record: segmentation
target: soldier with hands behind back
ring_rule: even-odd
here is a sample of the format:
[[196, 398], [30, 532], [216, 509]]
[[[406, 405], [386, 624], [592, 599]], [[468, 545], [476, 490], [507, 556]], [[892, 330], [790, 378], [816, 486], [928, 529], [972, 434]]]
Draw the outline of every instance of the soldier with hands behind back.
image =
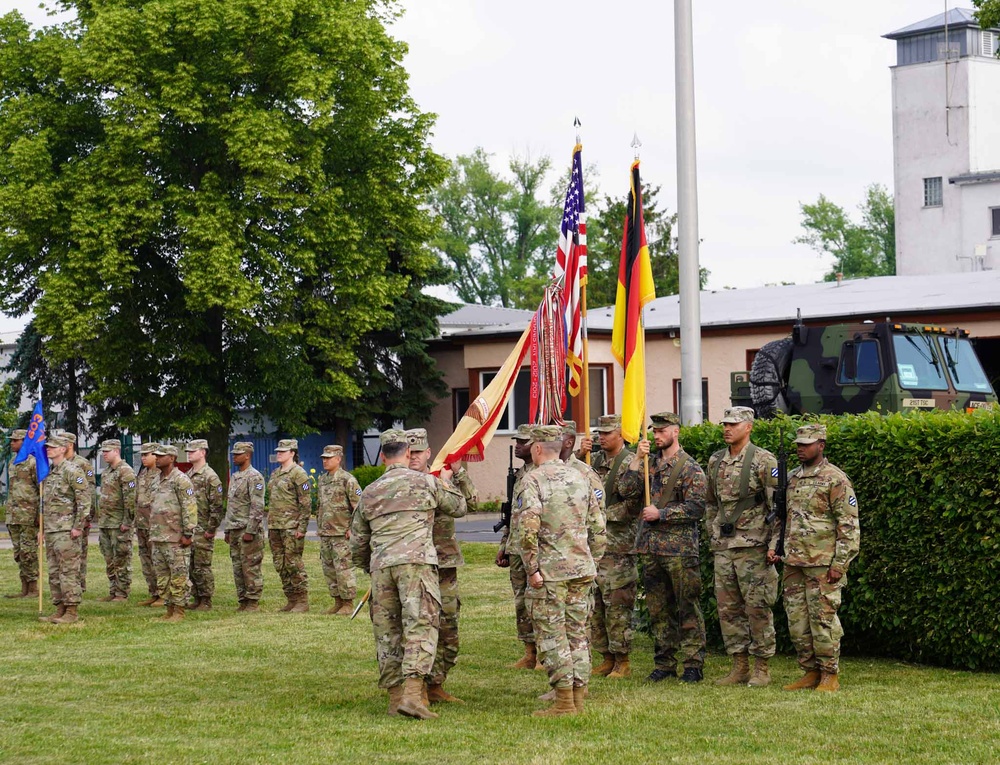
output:
[[362, 493], [358, 482], [352, 474], [341, 467], [344, 453], [343, 447], [336, 445], [327, 445], [321, 455], [324, 471], [318, 479], [317, 526], [320, 539], [320, 559], [330, 595], [335, 603], [325, 613], [329, 615], [352, 616], [353, 602], [356, 595], [356, 583], [352, 565], [349, 541], [351, 520]]
[[97, 517], [100, 549], [106, 563], [106, 571], [109, 582], [109, 595], [101, 600], [106, 602], [127, 600], [130, 593], [132, 569], [132, 532], [136, 510], [137, 496], [137, 479], [132, 467], [121, 458], [121, 442], [117, 439], [107, 439], [101, 445], [100, 450], [107, 465], [102, 475], [101, 496]]
[[153, 452], [160, 475], [153, 497], [150, 519], [150, 540], [153, 546], [153, 561], [158, 583], [158, 590], [168, 610], [161, 620], [171, 622], [179, 622], [185, 618], [185, 598], [188, 581], [188, 558], [187, 549], [192, 545], [197, 519], [197, 506], [191, 481], [176, 466], [178, 451], [174, 445], [161, 445]]
[[268, 534], [274, 565], [279, 575], [287, 602], [280, 610], [284, 612], [302, 613], [308, 611], [308, 578], [303, 558], [304, 543], [312, 508], [310, 480], [304, 469], [298, 463], [298, 441], [294, 439], [280, 440], [275, 451], [279, 467], [272, 472], [268, 485], [269, 502], [268, 509]]
[[264, 552], [263, 526], [265, 514], [265, 496], [264, 477], [251, 464], [254, 447], [252, 442], [236, 442], [232, 449], [232, 458], [237, 469], [230, 475], [227, 509], [225, 520], [225, 540], [229, 545], [239, 612], [258, 612], [263, 589], [262, 564]]

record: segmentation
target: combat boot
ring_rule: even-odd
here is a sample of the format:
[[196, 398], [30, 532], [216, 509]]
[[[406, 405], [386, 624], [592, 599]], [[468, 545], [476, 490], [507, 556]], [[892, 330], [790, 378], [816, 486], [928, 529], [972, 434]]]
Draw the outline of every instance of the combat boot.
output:
[[141, 607], [149, 607], [154, 606], [159, 599], [158, 595], [151, 595], [148, 599], [140, 602], [137, 605]]
[[609, 674], [614, 670], [616, 663], [615, 656], [614, 654], [605, 652], [603, 654], [603, 662], [592, 670], [593, 675], [607, 676]]
[[56, 605], [56, 610], [52, 615], [39, 617], [39, 620], [44, 622], [53, 623], [64, 615], [67, 607], [61, 603]]
[[524, 642], [524, 647], [525, 653], [518, 661], [510, 665], [509, 668], [514, 669], [525, 669], [529, 670], [534, 669], [537, 661], [537, 652], [535, 643]]
[[628, 654], [624, 654], [622, 655], [616, 655], [614, 669], [607, 675], [608, 679], [620, 679], [630, 677], [631, 673], [630, 666], [630, 660]]
[[166, 605], [165, 601], [159, 595], [150, 605], [150, 607], [158, 608], [161, 607], [165, 607]]
[[53, 624], [73, 624], [80, 620], [77, 612], [78, 606], [76, 605], [69, 605], [65, 607], [64, 614], [60, 617], [53, 620]]
[[259, 612], [259, 608], [258, 601], [253, 600], [249, 600], [245, 602], [244, 612], [250, 613]]
[[174, 611], [175, 606], [171, 604], [166, 604], [166, 611], [164, 615], [158, 618], [159, 621], [170, 621]]
[[583, 712], [584, 708], [585, 700], [588, 695], [588, 690], [587, 686], [575, 686], [573, 689], [573, 699], [575, 708], [577, 713]]
[[292, 613], [304, 613], [309, 611], [309, 607], [308, 594], [304, 592], [296, 595], [292, 608], [288, 610]]
[[392, 716], [399, 716], [399, 705], [402, 699], [404, 686], [400, 684], [388, 689], [389, 703], [387, 715]]
[[769, 673], [769, 662], [768, 658], [760, 657], [754, 657], [754, 666], [752, 674], [747, 684], [752, 687], [763, 687], [769, 685], [771, 681], [771, 677]]
[[340, 608], [336, 613], [336, 615], [347, 616], [353, 616], [354, 604], [353, 599], [343, 599]]
[[108, 595], [104, 597], [98, 598], [98, 602], [111, 602], [116, 598], [113, 592], [108, 594]]
[[574, 696], [574, 690], [571, 686], [570, 688], [556, 688], [556, 697], [553, 704], [547, 709], [535, 711], [532, 716], [539, 717], [550, 717], [566, 715], [573, 715], [577, 713]]
[[23, 598], [28, 596], [28, 583], [26, 579], [22, 575], [21, 580], [21, 591], [18, 593], [12, 593], [4, 595], [4, 598], [9, 599]]
[[28, 588], [27, 593], [25, 597], [37, 597], [39, 593], [38, 588], [38, 584], [37, 580], [28, 582]]
[[427, 698], [430, 704], [439, 703], [453, 703], [464, 704], [464, 701], [450, 694], [444, 690], [442, 684], [429, 684], [427, 687]]
[[116, 593], [111, 602], [126, 602], [128, 599], [128, 595], [120, 592]]
[[435, 719], [440, 716], [429, 710], [425, 704], [422, 697], [424, 682], [422, 678], [410, 677], [404, 681], [402, 695], [398, 707], [398, 713], [423, 720], [430, 719]]
[[341, 607], [343, 602], [341, 598], [335, 596], [335, 603], [327, 609], [324, 613], [326, 615], [335, 615], [339, 613]]
[[703, 670], [699, 667], [685, 667], [685, 668], [680, 679], [681, 682], [690, 684], [700, 682], [703, 680]]
[[237, 612], [242, 612], [246, 610], [247, 601], [242, 599], [238, 601], [238, 605], [236, 609]]
[[211, 597], [202, 597], [197, 606], [192, 610], [203, 611], [207, 611], [212, 610], [212, 601]]
[[730, 674], [715, 681], [715, 684], [719, 686], [726, 686], [746, 684], [750, 680], [749, 661], [749, 655], [745, 652], [732, 655], [733, 660], [733, 664]]
[[806, 671], [804, 675], [798, 680], [784, 686], [782, 690], [789, 691], [793, 691], [813, 689], [819, 684], [821, 677], [819, 670], [811, 669]]
[[171, 623], [175, 623], [183, 621], [185, 617], [185, 607], [174, 605], [172, 613], [164, 620]]
[[540, 695], [537, 698], [542, 701], [554, 701], [556, 698], [556, 689], [552, 688], [547, 692]]
[[822, 692], [834, 692], [838, 691], [840, 687], [838, 674], [824, 671], [821, 674], [821, 678], [819, 684], [815, 687], [815, 691]]
[[287, 602], [278, 612], [290, 612], [295, 605], [296, 601], [296, 594], [286, 594], [286, 598]]

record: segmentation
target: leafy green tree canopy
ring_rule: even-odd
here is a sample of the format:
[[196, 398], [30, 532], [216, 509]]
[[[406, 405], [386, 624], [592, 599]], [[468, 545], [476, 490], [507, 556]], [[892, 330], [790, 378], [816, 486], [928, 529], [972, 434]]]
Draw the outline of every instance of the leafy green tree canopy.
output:
[[[973, 4], [977, 10], [975, 14], [977, 20], [983, 29], [1000, 28], [1000, 0], [973, 0]], [[1000, 50], [997, 55], [1000, 56]]]

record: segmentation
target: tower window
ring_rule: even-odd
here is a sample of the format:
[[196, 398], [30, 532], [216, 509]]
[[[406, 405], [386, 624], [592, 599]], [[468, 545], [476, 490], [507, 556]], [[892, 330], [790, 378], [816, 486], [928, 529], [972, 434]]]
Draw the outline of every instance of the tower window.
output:
[[991, 237], [1000, 238], [1000, 207], [990, 209], [991, 217]]
[[924, 207], [940, 206], [943, 204], [942, 197], [942, 177], [923, 178], [924, 190]]

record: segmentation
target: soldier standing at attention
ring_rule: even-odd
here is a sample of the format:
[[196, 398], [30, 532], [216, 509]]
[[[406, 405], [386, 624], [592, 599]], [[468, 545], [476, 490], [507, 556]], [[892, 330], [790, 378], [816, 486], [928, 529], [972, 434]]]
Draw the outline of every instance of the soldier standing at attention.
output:
[[[448, 674], [455, 664], [459, 650], [459, 630], [460, 600], [457, 576], [457, 568], [465, 564], [457, 538], [454, 518], [443, 512], [435, 514], [432, 536], [438, 560], [438, 576], [441, 599], [441, 609], [437, 650], [434, 664], [428, 680], [428, 698], [431, 703], [443, 702], [462, 703], [460, 699], [453, 696], [442, 688]], [[420, 473], [427, 473], [431, 455], [426, 430], [421, 428], [406, 431], [410, 451], [409, 468]], [[475, 508], [478, 502], [477, 493], [466, 468], [461, 465], [453, 473], [451, 482], [462, 494], [466, 502], [467, 511]]]
[[264, 553], [263, 524], [265, 513], [264, 477], [251, 464], [254, 447], [252, 442], [236, 442], [232, 448], [233, 461], [237, 469], [230, 476], [227, 513], [225, 520], [225, 540], [229, 544], [239, 611], [256, 612], [263, 588], [263, 581], [261, 568]]
[[149, 590], [149, 598], [139, 603], [140, 606], [155, 607], [163, 606], [164, 602], [160, 596], [152, 555], [152, 544], [150, 540], [150, 517], [153, 498], [159, 479], [159, 472], [156, 468], [156, 458], [154, 453], [161, 445], [152, 441], [141, 445], [140, 452], [141, 467], [136, 479], [137, 484], [135, 524], [141, 568]]
[[80, 539], [81, 550], [80, 561], [80, 580], [81, 592], [85, 594], [87, 587], [87, 565], [90, 530], [96, 514], [96, 480], [94, 468], [89, 461], [76, 452], [77, 435], [60, 429], [57, 434], [67, 442], [65, 457], [83, 470], [86, 480], [88, 513], [83, 526], [83, 533]]
[[431, 719], [439, 716], [427, 708], [423, 697], [426, 677], [430, 675], [435, 661], [441, 603], [432, 530], [436, 513], [461, 518], [466, 512], [466, 502], [460, 491], [451, 485], [452, 471], [445, 465], [438, 478], [409, 469], [409, 441], [404, 431], [391, 429], [379, 435], [386, 472], [365, 489], [353, 517], [350, 542], [353, 563], [371, 574], [371, 615], [380, 675], [379, 686], [389, 693], [388, 715], [402, 714], [421, 719]]
[[519, 521], [520, 547], [529, 585], [525, 598], [535, 631], [540, 658], [548, 673], [549, 683], [556, 693], [552, 706], [533, 714], [544, 717], [575, 714], [583, 710], [591, 669], [589, 645], [586, 631], [590, 592], [596, 573], [596, 561], [604, 555], [606, 543], [604, 514], [598, 497], [581, 474], [560, 458], [565, 446], [563, 429], [558, 426], [534, 426], [532, 430], [531, 454], [536, 468], [524, 478]]
[[603, 654], [603, 662], [593, 670], [594, 674], [616, 679], [630, 676], [630, 652], [632, 637], [632, 614], [637, 592], [638, 568], [634, 546], [644, 491], [642, 474], [628, 470], [633, 454], [626, 446], [621, 433], [621, 419], [618, 414], [599, 417], [598, 428], [601, 450], [592, 456], [592, 467], [603, 482], [607, 535], [607, 548], [603, 557], [598, 561], [591, 626], [592, 649]]
[[215, 582], [212, 565], [216, 533], [223, 517], [223, 486], [216, 471], [205, 463], [209, 444], [206, 439], [196, 439], [188, 442], [186, 447], [187, 461], [192, 464], [187, 476], [192, 484], [197, 505], [197, 525], [193, 542], [190, 566], [191, 596], [194, 600], [193, 610], [211, 610], [215, 587]]
[[[716, 681], [717, 685], [749, 684], [754, 687], [765, 687], [771, 681], [768, 664], [776, 649], [772, 609], [777, 597], [777, 572], [767, 560], [767, 550], [776, 543], [780, 521], [766, 522], [777, 483], [777, 460], [773, 454], [749, 441], [755, 414], [750, 407], [733, 407], [725, 410], [721, 423], [727, 448], [713, 453], [708, 464], [707, 525], [714, 557], [715, 592], [721, 629], [727, 653], [733, 657], [733, 667], [728, 675]], [[755, 657], [752, 675], [749, 666], [749, 656]]]
[[298, 444], [296, 439], [280, 440], [275, 452], [279, 466], [271, 475], [268, 485], [269, 500], [268, 513], [268, 534], [274, 565], [280, 577], [287, 602], [280, 610], [284, 612], [302, 613], [309, 611], [308, 594], [308, 578], [303, 559], [303, 552], [306, 533], [312, 509], [310, 480], [304, 469], [298, 463]]
[[342, 469], [343, 447], [338, 445], [327, 445], [321, 455], [325, 472], [319, 476], [318, 484], [317, 525], [320, 538], [320, 559], [331, 597], [336, 601], [325, 613], [335, 615], [351, 616], [353, 612], [353, 602], [356, 595], [356, 581], [352, 566], [349, 542], [351, 518], [362, 493], [359, 483], [351, 473]]
[[117, 439], [107, 439], [100, 445], [107, 467], [102, 474], [101, 499], [97, 516], [100, 549], [105, 560], [107, 577], [109, 581], [109, 595], [99, 600], [106, 602], [127, 600], [130, 594], [132, 567], [132, 530], [136, 509], [137, 485], [136, 476], [131, 466], [121, 458], [121, 442]]
[[77, 610], [82, 596], [79, 579], [80, 565], [80, 540], [83, 535], [84, 520], [90, 509], [86, 475], [80, 467], [66, 458], [68, 440], [61, 436], [50, 436], [45, 443], [51, 471], [44, 483], [43, 503], [45, 546], [49, 575], [50, 593], [57, 612], [39, 620], [59, 624], [70, 624], [79, 621]]
[[[833, 692], [839, 690], [839, 665], [840, 643], [843, 631], [837, 614], [849, 564], [858, 554], [860, 542], [858, 504], [851, 480], [825, 458], [826, 428], [820, 424], [809, 424], [798, 428], [796, 434], [797, 454], [800, 464], [789, 476], [788, 500], [783, 577], [783, 595], [790, 633], [804, 675], [799, 680], [784, 686], [784, 690], [814, 689], [818, 691]], [[772, 548], [768, 553], [769, 560], [776, 563], [779, 558]]]
[[38, 595], [38, 578], [39, 574], [38, 541], [39, 488], [34, 455], [29, 455], [25, 461], [15, 465], [14, 461], [28, 432], [22, 429], [12, 431], [10, 443], [12, 458], [8, 468], [9, 492], [6, 521], [13, 548], [13, 557], [18, 566], [21, 584], [21, 592], [5, 595], [6, 598], [24, 598]]
[[175, 465], [178, 453], [177, 448], [171, 445], [161, 445], [153, 452], [160, 475], [153, 498], [150, 521], [150, 540], [153, 545], [153, 561], [158, 583], [158, 590], [166, 605], [167, 613], [160, 619], [170, 622], [180, 622], [185, 616], [184, 598], [188, 580], [187, 549], [192, 544], [197, 518], [197, 507], [191, 482]]
[[[658, 455], [650, 463], [651, 504], [643, 508], [635, 549], [643, 555], [644, 586], [654, 642], [654, 670], [646, 679], [655, 683], [676, 676], [677, 654], [679, 649], [684, 669], [681, 680], [690, 684], [702, 681], [706, 638], [704, 619], [700, 608], [701, 582], [698, 526], [705, 513], [706, 478], [701, 468], [682, 448], [678, 439], [680, 420], [673, 412], [662, 412], [650, 416]], [[641, 439], [629, 469], [642, 475], [643, 457], [649, 453], [649, 440]]]

